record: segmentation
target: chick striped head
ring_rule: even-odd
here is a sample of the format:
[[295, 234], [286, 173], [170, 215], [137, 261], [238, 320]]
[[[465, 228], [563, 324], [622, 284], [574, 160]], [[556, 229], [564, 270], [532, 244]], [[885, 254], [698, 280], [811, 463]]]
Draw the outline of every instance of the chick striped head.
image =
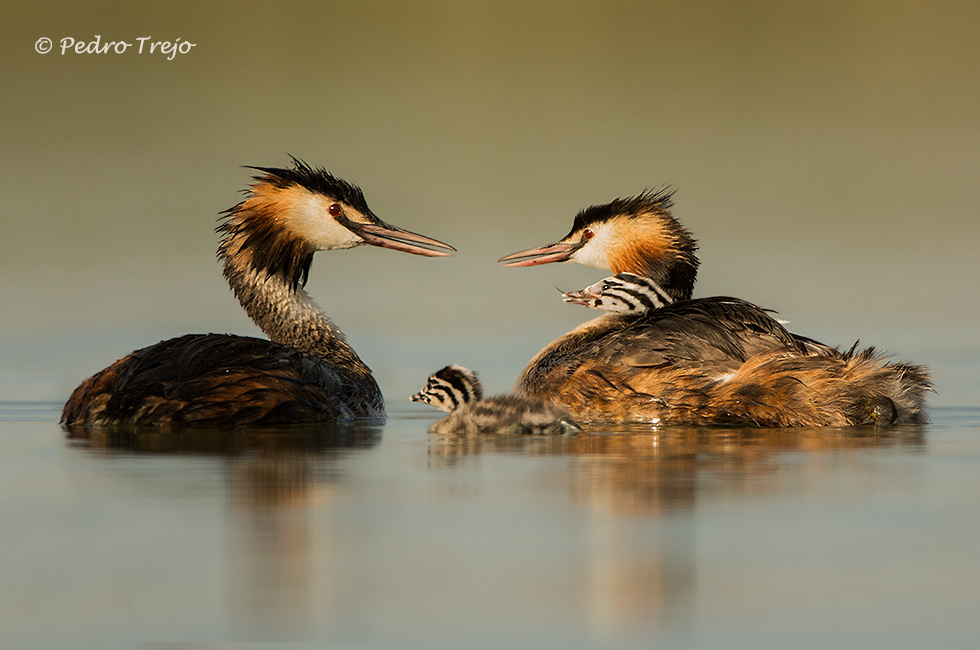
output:
[[447, 412], [451, 412], [467, 403], [481, 400], [483, 396], [481, 385], [476, 372], [457, 365], [449, 365], [429, 376], [425, 387], [409, 399], [414, 402], [423, 402]]
[[673, 302], [669, 296], [650, 278], [629, 273], [620, 273], [604, 279], [579, 291], [563, 292], [563, 300], [568, 303], [581, 305], [596, 309], [617, 313], [638, 314], [661, 308]]

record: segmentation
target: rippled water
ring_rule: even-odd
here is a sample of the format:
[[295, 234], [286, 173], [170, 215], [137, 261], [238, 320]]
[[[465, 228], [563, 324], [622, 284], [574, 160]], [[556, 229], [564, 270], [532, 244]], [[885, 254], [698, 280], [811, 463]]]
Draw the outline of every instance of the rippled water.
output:
[[267, 642], [295, 647], [341, 644], [462, 647], [649, 647], [656, 642], [676, 647], [971, 647], [980, 634], [975, 608], [980, 596], [980, 409], [939, 408], [930, 426], [847, 430], [628, 429], [555, 438], [494, 437], [447, 439], [425, 433], [437, 413], [420, 405], [393, 405], [387, 424], [185, 434], [117, 432], [70, 440], [56, 424], [59, 404], [0, 402], [0, 585], [0, 621], [9, 647], [126, 647], [139, 643]]

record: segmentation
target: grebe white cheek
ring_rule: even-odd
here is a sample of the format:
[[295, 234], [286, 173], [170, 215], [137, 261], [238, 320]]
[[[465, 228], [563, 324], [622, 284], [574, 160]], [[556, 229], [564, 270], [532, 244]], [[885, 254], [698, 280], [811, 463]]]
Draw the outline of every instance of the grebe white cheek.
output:
[[614, 313], [625, 317], [600, 317], [576, 328], [544, 348], [529, 363], [515, 384], [515, 392], [567, 408], [574, 417], [585, 420], [762, 426], [849, 426], [884, 422], [925, 423], [924, 396], [932, 387], [925, 367], [899, 362], [887, 362], [872, 349], [842, 351], [788, 331], [770, 313], [746, 301], [725, 297], [692, 299], [699, 263], [695, 238], [671, 215], [672, 193], [664, 188], [579, 211], [568, 235], [557, 243], [511, 254], [499, 259], [506, 266], [522, 267], [555, 262], [573, 261], [610, 270], [616, 275], [580, 291], [564, 293], [564, 301]]
[[69, 427], [98, 425], [231, 426], [318, 421], [384, 416], [384, 400], [370, 370], [346, 341], [343, 335], [303, 289], [314, 252], [369, 244], [431, 257], [449, 255], [454, 249], [440, 241], [386, 224], [372, 213], [359, 187], [294, 158], [291, 168], [253, 168], [260, 172], [245, 191], [245, 199], [222, 214], [216, 230], [220, 237], [217, 256], [223, 264], [223, 274], [244, 310], [271, 340], [220, 334], [188, 335], [137, 350], [81, 383], [64, 406], [61, 423]]

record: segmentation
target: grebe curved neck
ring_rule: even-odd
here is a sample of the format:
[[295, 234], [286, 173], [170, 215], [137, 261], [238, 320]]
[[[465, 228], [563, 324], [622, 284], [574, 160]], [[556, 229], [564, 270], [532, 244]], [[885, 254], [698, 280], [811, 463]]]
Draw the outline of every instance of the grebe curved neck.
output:
[[318, 422], [384, 416], [384, 400], [377, 382], [343, 335], [303, 289], [315, 251], [344, 249], [366, 244], [430, 257], [450, 255], [454, 249], [440, 241], [384, 223], [371, 212], [360, 189], [320, 168], [314, 168], [294, 158], [292, 168], [252, 168], [261, 172], [245, 190], [245, 199], [221, 215], [216, 230], [220, 237], [217, 254], [225, 277], [246, 312], [271, 340], [226, 334], [188, 335], [171, 339], [135, 351], [79, 384], [65, 405], [61, 418], [65, 426], [122, 424], [166, 426], [206, 425], [214, 426]]
[[361, 374], [370, 375], [370, 370], [348, 343], [344, 335], [303, 288], [290, 286], [280, 275], [270, 275], [242, 266], [240, 261], [229, 257], [225, 261], [224, 276], [247, 314], [253, 321], [273, 342], [303, 351], [341, 367], [346, 367]]
[[335, 240], [316, 245], [311, 228], [311, 213], [330, 211], [333, 204], [328, 197], [334, 197], [362, 213], [371, 214], [362, 193], [357, 187], [323, 173], [315, 174], [311, 168], [297, 164], [295, 168], [287, 170], [258, 168], [266, 174], [253, 178], [256, 182], [246, 190], [247, 198], [222, 214], [221, 221], [216, 230], [221, 236], [216, 256], [223, 262], [223, 275], [249, 317], [273, 342], [303, 351], [369, 377], [370, 371], [346, 340], [343, 334], [304, 289], [313, 256], [318, 248], [346, 248], [356, 245], [349, 233], [337, 228], [325, 234]]

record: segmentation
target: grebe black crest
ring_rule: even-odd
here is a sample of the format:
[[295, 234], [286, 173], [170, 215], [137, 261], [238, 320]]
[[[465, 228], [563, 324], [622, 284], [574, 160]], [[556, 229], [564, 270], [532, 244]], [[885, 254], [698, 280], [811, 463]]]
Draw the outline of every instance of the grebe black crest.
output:
[[344, 249], [366, 244], [432, 257], [448, 255], [455, 249], [439, 241], [389, 225], [373, 215], [359, 187], [294, 158], [289, 168], [254, 167], [259, 173], [244, 193], [246, 198], [222, 214], [216, 232], [221, 236], [217, 254], [225, 277], [246, 312], [271, 340], [220, 334], [186, 335], [133, 352], [80, 384], [65, 404], [61, 422], [67, 426], [124, 424], [226, 426], [321, 421], [384, 416], [384, 400], [371, 372], [341, 333], [304, 290], [313, 254], [319, 250]]
[[427, 403], [450, 414], [431, 426], [429, 432], [437, 434], [463, 434], [467, 435], [504, 433], [515, 435], [548, 435], [573, 433], [582, 430], [564, 409], [527, 396], [505, 395], [484, 399], [477, 373], [457, 365], [451, 365], [443, 368], [429, 377], [425, 388], [411, 397], [411, 401]]
[[575, 217], [572, 230], [556, 243], [515, 253], [501, 258], [500, 262], [512, 267], [533, 266], [548, 263], [570, 261], [611, 271], [615, 274], [628, 273], [647, 278], [664, 292], [671, 302], [691, 299], [699, 263], [696, 242], [689, 232], [670, 213], [673, 191], [662, 190], [648, 191], [635, 197], [617, 199], [610, 203], [586, 208]]
[[766, 311], [750, 303], [729, 297], [692, 299], [699, 261], [694, 237], [671, 215], [672, 193], [661, 190], [585, 209], [576, 216], [571, 232], [556, 243], [511, 254], [499, 260], [506, 266], [526, 266], [571, 261], [612, 271], [615, 275], [580, 291], [564, 293], [563, 300], [611, 312], [583, 324], [546, 347], [524, 368], [514, 392], [566, 407], [579, 420], [751, 426], [842, 426], [925, 422], [924, 395], [932, 387], [925, 367], [899, 362], [888, 362], [872, 349], [842, 351], [788, 331]]
[[650, 278], [624, 272], [603, 279], [581, 290], [562, 293], [563, 302], [581, 305], [595, 309], [616, 313], [624, 313], [637, 314], [661, 308], [673, 302], [669, 296]]

